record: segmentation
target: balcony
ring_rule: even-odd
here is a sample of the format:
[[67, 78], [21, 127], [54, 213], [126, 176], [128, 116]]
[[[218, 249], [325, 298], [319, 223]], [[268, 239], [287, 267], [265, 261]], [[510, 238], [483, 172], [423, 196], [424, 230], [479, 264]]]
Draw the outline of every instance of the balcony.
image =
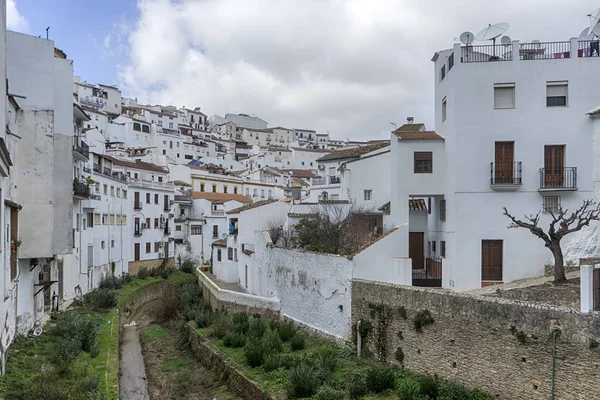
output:
[[128, 181], [132, 186], [148, 188], [157, 189], [170, 190], [174, 190], [174, 185], [171, 183], [162, 182], [158, 182], [150, 180], [144, 180], [137, 178], [129, 178]]
[[140, 209], [141, 211], [143, 207], [143, 203], [141, 202], [135, 202], [134, 206], [134, 210], [139, 211]]
[[341, 176], [330, 176], [329, 179], [330, 184], [340, 184], [341, 182]]
[[517, 190], [522, 184], [522, 163], [520, 162], [505, 163], [499, 162], [490, 162], [490, 185], [493, 190]]
[[163, 230], [163, 236], [167, 236], [171, 235], [171, 228], [168, 226], [166, 226]]
[[74, 181], [73, 184], [73, 191], [74, 197], [81, 199], [88, 199], [90, 196], [90, 191], [89, 187], [86, 183], [82, 182]]
[[566, 167], [564, 168], [542, 168], [539, 170], [540, 174], [540, 185], [538, 191], [542, 192], [551, 191], [572, 191], [577, 190], [577, 167]]
[[83, 169], [83, 172], [87, 173], [91, 173], [92, 171], [89, 167], [85, 167], [85, 166], [81, 169]]
[[225, 211], [223, 210], [212, 210], [211, 213], [212, 216], [223, 216], [225, 215]]
[[597, 40], [581, 41], [579, 42], [578, 57], [600, 57], [600, 40], [596, 39]]
[[142, 231], [138, 225], [134, 230], [134, 237], [138, 237], [142, 236]]
[[101, 173], [102, 170], [100, 165], [95, 163], [93, 165], [93, 171], [97, 173]]
[[326, 178], [324, 177], [320, 177], [318, 178], [312, 178], [311, 182], [313, 186], [318, 186], [325, 185], [326, 183]]
[[165, 212], [170, 212], [172, 207], [170, 204], [165, 204], [163, 210]]
[[88, 161], [89, 159], [89, 147], [85, 142], [81, 140], [76, 136], [74, 137], [73, 152], [73, 157], [79, 161]]

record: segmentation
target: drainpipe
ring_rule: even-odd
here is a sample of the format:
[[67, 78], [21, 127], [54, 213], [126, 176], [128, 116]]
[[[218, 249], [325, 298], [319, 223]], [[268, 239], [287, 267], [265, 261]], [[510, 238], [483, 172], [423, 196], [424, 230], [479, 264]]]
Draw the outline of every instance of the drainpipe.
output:
[[360, 333], [360, 329], [361, 321], [360, 319], [357, 323], [356, 331], [357, 343], [357, 354], [360, 359], [361, 353], [362, 343], [362, 339]]

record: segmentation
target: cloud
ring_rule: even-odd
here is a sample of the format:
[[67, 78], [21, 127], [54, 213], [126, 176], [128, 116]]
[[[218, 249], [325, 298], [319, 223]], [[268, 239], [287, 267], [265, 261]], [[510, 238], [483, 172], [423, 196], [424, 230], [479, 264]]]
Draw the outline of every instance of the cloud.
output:
[[24, 33], [29, 33], [29, 24], [27, 20], [21, 15], [19, 13], [16, 6], [15, 0], [7, 0], [6, 7], [7, 29]]
[[489, 23], [510, 21], [513, 39], [567, 40], [577, 35], [588, 23], [585, 15], [595, 8], [595, 0], [583, 0], [565, 5], [563, 0], [454, 0], [403, 1], [397, 0], [139, 0], [139, 20], [121, 37], [127, 41], [126, 61], [119, 67], [118, 81], [126, 94], [147, 102], [192, 107], [199, 106], [209, 115], [229, 112], [254, 114], [274, 125], [329, 131], [334, 138], [366, 138], [385, 137], [391, 128], [390, 122], [402, 123], [409, 115], [433, 128], [433, 91], [434, 73], [430, 59], [435, 51], [451, 47], [462, 31], [469, 30], [476, 32]]

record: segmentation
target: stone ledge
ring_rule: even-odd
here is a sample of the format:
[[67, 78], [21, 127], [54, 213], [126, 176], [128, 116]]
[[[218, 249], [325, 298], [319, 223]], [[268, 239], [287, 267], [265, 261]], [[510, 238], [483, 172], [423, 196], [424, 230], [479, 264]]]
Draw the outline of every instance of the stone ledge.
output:
[[273, 398], [256, 383], [248, 378], [234, 366], [227, 356], [220, 351], [217, 347], [213, 345], [203, 336], [196, 331], [192, 322], [187, 324], [188, 336], [192, 352], [196, 358], [200, 361], [203, 366], [216, 372], [220, 373], [227, 386], [239, 396], [245, 400], [273, 400]]

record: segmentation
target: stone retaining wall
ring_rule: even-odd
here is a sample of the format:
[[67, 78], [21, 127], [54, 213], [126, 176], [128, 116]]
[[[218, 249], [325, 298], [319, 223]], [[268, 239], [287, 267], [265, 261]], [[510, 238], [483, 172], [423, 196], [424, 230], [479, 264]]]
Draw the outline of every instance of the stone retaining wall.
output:
[[[560, 332], [556, 348], [556, 399], [567, 400], [600, 398], [600, 348], [591, 348], [590, 339], [600, 341], [600, 317], [598, 313], [583, 315], [573, 310], [547, 305], [539, 305], [513, 300], [479, 297], [433, 289], [398, 286], [366, 281], [354, 280], [352, 292], [352, 321], [371, 321], [373, 328], [367, 340], [368, 347], [376, 356], [385, 353], [387, 361], [396, 363], [394, 355], [398, 347], [402, 347], [405, 357], [403, 366], [415, 372], [433, 374], [488, 391], [497, 399], [549, 399], [551, 395], [553, 338], [552, 332], [556, 329]], [[415, 315], [425, 310], [430, 312], [435, 322], [422, 328], [423, 333], [417, 333], [414, 324]]]
[[254, 382], [249, 379], [232, 364], [224, 354], [195, 330], [193, 323], [189, 323], [187, 326], [190, 345], [194, 355], [202, 364], [205, 367], [221, 374], [221, 377], [230, 389], [234, 391], [237, 395], [246, 400], [273, 400], [270, 396]]
[[[149, 260], [144, 260], [132, 261], [128, 263], [128, 273], [131, 275], [137, 275], [141, 268], [154, 269], [158, 268], [164, 263], [165, 259], [153, 259]], [[173, 256], [166, 259], [166, 265], [168, 267], [174, 267], [175, 265]]]

